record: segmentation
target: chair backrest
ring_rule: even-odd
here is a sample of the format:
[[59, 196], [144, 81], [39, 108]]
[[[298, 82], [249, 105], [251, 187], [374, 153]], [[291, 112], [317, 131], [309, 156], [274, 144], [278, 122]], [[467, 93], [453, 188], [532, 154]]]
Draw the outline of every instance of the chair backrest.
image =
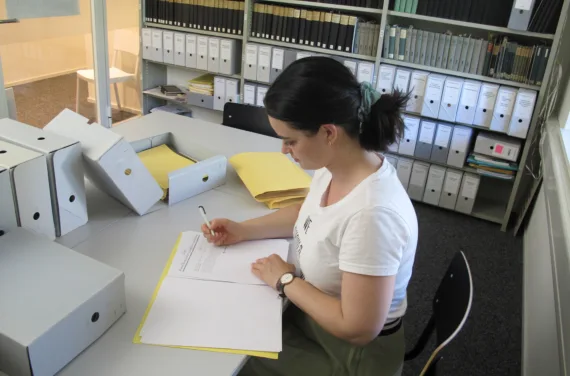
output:
[[452, 260], [449, 267], [444, 276], [436, 293], [432, 303], [435, 323], [436, 339], [436, 347], [425, 366], [422, 375], [428, 372], [433, 361], [438, 362], [436, 358], [441, 350], [451, 342], [462, 329], [469, 315], [471, 309], [473, 297], [473, 285], [472, 278], [468, 262], [463, 252], [458, 251]]
[[113, 41], [113, 49], [118, 51], [122, 51], [138, 56], [139, 52], [140, 42], [140, 37], [137, 33], [130, 29], [117, 29], [112, 31], [114, 36]]
[[278, 137], [269, 122], [265, 108], [251, 105], [241, 104], [228, 102], [224, 105], [223, 118], [222, 124], [231, 127], [256, 133], [277, 138]]
[[417, 357], [425, 347], [434, 331], [436, 332], [436, 347], [421, 372], [420, 376], [434, 376], [436, 372], [436, 365], [440, 358], [438, 353], [454, 339], [464, 326], [471, 309], [473, 297], [473, 282], [468, 262], [463, 252], [459, 251], [455, 254], [437, 290], [432, 303], [433, 309], [432, 316], [414, 348], [406, 353], [405, 360], [410, 360]]
[[134, 56], [135, 56], [135, 67], [134, 72], [130, 72], [138, 77], [140, 65], [139, 52], [140, 38], [137, 33], [130, 29], [118, 29], [113, 31], [114, 36], [113, 41], [113, 55], [111, 65], [111, 67], [117, 67], [117, 59], [120, 52], [126, 52]]

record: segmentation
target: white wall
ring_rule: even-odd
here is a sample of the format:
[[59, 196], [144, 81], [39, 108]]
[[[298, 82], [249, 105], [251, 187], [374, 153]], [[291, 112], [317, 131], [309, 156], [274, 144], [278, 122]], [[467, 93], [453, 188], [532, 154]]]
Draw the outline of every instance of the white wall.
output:
[[541, 188], [536, 201], [534, 209], [524, 236], [523, 253], [523, 337], [522, 376], [549, 375], [560, 375], [559, 355], [555, 308], [553, 279], [550, 246], [550, 237], [548, 225], [544, 188]]

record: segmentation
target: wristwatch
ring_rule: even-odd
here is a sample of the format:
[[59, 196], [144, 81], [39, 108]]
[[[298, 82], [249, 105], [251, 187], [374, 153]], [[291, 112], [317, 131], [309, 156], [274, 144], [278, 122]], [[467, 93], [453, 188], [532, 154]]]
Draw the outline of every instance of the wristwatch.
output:
[[293, 273], [289, 272], [284, 274], [283, 274], [277, 282], [276, 287], [276, 289], [281, 297], [284, 298], [286, 297], [284, 290], [285, 286], [293, 282], [295, 276]]

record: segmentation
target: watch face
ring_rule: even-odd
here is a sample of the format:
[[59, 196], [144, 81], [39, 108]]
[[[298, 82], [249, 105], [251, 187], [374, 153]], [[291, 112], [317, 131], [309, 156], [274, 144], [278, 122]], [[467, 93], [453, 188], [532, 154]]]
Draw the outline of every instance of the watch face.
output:
[[286, 284], [291, 283], [294, 277], [292, 273], [286, 273], [288, 274], [284, 274], [281, 278], [281, 283], [285, 285]]

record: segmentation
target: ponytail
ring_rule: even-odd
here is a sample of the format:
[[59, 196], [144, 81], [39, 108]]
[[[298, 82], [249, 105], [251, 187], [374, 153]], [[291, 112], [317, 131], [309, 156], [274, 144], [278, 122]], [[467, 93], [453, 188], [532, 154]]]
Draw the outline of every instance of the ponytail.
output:
[[402, 117], [402, 112], [409, 98], [410, 95], [397, 91], [392, 94], [383, 94], [377, 101], [371, 105], [369, 114], [362, 122], [359, 132], [359, 142], [361, 147], [369, 151], [386, 151], [389, 145], [396, 143], [403, 137], [405, 126]]

